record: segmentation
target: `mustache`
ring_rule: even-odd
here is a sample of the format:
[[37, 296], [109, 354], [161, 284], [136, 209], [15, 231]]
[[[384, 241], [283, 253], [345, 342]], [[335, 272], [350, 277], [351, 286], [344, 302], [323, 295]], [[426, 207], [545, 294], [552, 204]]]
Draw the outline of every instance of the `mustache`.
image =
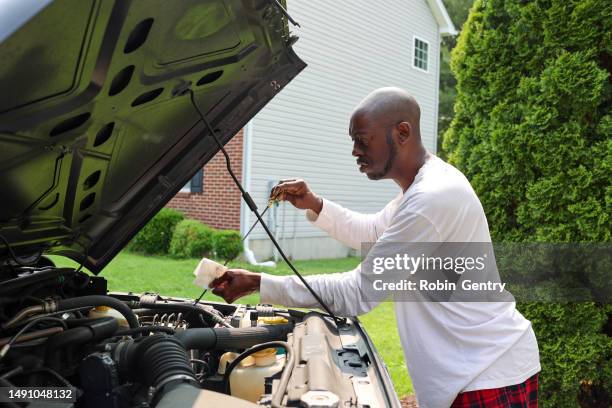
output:
[[356, 161], [358, 165], [363, 164], [368, 164], [368, 161], [366, 159], [362, 158], [358, 158]]

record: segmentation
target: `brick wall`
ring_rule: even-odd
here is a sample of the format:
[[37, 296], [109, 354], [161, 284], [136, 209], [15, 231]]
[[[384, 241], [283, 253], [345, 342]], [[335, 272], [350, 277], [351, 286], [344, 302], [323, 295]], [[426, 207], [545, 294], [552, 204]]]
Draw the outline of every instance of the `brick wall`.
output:
[[[240, 230], [240, 205], [241, 197], [239, 192], [227, 170], [225, 160], [222, 152], [218, 152], [204, 167], [203, 193], [193, 193], [179, 192], [166, 206], [184, 212], [187, 217], [197, 219], [215, 228]], [[242, 182], [243, 130], [233, 137], [225, 146], [231, 160], [232, 168], [238, 180]]]

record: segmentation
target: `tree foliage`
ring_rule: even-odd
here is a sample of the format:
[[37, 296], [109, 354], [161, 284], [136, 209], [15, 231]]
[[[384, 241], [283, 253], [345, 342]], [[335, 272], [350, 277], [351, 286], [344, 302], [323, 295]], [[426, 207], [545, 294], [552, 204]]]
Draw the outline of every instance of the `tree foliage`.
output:
[[449, 160], [461, 169], [471, 181], [487, 211], [493, 237], [499, 240], [527, 240], [543, 242], [608, 241], [612, 238], [609, 213], [612, 208], [612, 188], [610, 182], [612, 171], [612, 118], [610, 107], [612, 89], [609, 82], [612, 48], [612, 3], [602, 0], [566, 1], [508, 1], [495, 0], [477, 2], [453, 52], [452, 68], [457, 78], [458, 96], [455, 105], [456, 115], [445, 137], [445, 147], [450, 152]]
[[[603, 0], [476, 0], [452, 54], [451, 66], [457, 81], [457, 96], [454, 107], [455, 115], [444, 137], [444, 147], [451, 162], [466, 174], [483, 203], [494, 240], [516, 242], [609, 242], [612, 238], [610, 214], [612, 207], [612, 129], [610, 72], [612, 67], [612, 2]], [[609, 406], [611, 372], [610, 306], [592, 303], [568, 304], [532, 304], [519, 304], [519, 309], [532, 321], [539, 343], [543, 370], [541, 378], [541, 401], [543, 407], [564, 407], [585, 406]]]
[[[457, 36], [445, 36], [442, 40], [440, 51], [439, 105], [438, 114], [438, 144], [437, 153], [440, 157], [445, 158], [445, 152], [443, 149], [443, 136], [449, 126], [454, 115], [453, 107], [456, 96], [456, 80], [450, 68], [451, 50], [456, 46]], [[444, 0], [444, 3], [450, 17], [458, 31], [460, 30], [467, 18], [471, 6], [475, 0]]]

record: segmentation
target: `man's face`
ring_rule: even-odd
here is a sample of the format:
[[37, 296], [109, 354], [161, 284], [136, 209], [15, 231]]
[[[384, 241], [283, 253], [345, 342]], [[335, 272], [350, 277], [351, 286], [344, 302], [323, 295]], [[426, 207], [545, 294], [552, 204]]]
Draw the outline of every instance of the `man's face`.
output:
[[357, 158], [357, 164], [361, 172], [366, 174], [369, 179], [374, 180], [389, 178], [389, 173], [393, 166], [396, 155], [396, 148], [392, 136], [392, 127], [386, 129], [362, 114], [356, 114], [351, 119], [349, 133], [353, 142], [353, 146], [352, 155]]

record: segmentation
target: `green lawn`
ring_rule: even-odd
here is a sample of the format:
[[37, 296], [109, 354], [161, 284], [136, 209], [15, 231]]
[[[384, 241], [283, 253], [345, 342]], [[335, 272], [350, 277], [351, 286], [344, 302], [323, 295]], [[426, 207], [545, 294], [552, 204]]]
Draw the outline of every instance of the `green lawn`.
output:
[[[166, 295], [195, 298], [200, 295], [201, 289], [193, 285], [193, 271], [199, 260], [195, 259], [185, 260], [178, 260], [162, 257], [145, 256], [122, 252], [106, 267], [102, 275], [108, 280], [109, 291], [156, 292]], [[391, 302], [385, 302], [360, 318], [388, 367], [399, 397], [413, 393], [412, 385], [408, 376], [396, 327], [395, 316]], [[344, 259], [294, 261], [296, 268], [305, 275], [319, 273], [342, 272], [353, 268], [359, 263], [359, 258], [342, 258]], [[254, 271], [264, 271], [271, 274], [286, 275], [292, 273], [285, 263], [280, 263], [275, 269], [254, 266], [235, 262], [229, 266], [240, 267]], [[260, 295], [254, 293], [237, 301], [241, 303], [258, 304]], [[75, 262], [56, 256], [52, 259], [60, 266], [76, 266]], [[207, 293], [204, 299], [219, 301], [223, 300], [211, 293]]]

